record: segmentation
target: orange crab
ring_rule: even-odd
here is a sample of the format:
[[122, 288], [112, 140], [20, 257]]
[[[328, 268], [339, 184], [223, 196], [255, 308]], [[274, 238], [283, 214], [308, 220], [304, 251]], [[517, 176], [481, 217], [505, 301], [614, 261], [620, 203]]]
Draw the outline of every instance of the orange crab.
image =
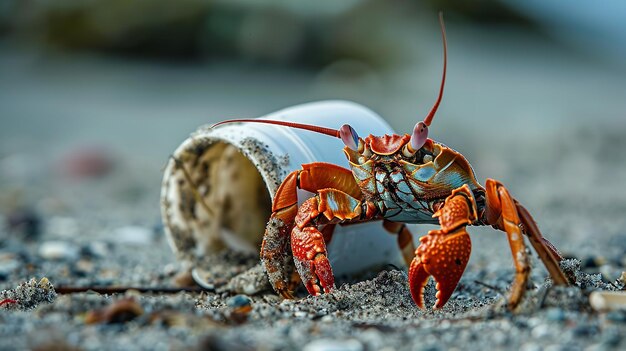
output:
[[[352, 127], [344, 125], [337, 130], [316, 126], [281, 121], [238, 119], [221, 122], [215, 125], [237, 122], [265, 123], [303, 129], [339, 138], [345, 143], [344, 151], [351, 170], [332, 164], [319, 162], [302, 165], [302, 169], [290, 173], [283, 181], [274, 198], [271, 216], [266, 228], [260, 255], [272, 286], [284, 298], [293, 298], [293, 291], [301, 280], [311, 295], [327, 293], [335, 288], [331, 265], [327, 257], [326, 245], [336, 225], [381, 220], [388, 231], [397, 235], [398, 245], [409, 268], [409, 283], [411, 294], [417, 306], [424, 309], [423, 290], [430, 276], [435, 279], [437, 292], [434, 308], [441, 308], [450, 298], [462, 275], [470, 257], [471, 243], [466, 229], [467, 225], [489, 225], [506, 233], [510, 246], [516, 272], [508, 302], [509, 308], [514, 309], [523, 297], [530, 270], [529, 260], [523, 235], [527, 236], [549, 273], [555, 284], [567, 285], [568, 281], [558, 264], [562, 257], [558, 251], [541, 233], [528, 211], [512, 197], [502, 183], [488, 178], [484, 187], [479, 184], [471, 166], [462, 154], [428, 137], [428, 129], [442, 98], [445, 82], [447, 59], [445, 28], [440, 14], [444, 56], [443, 74], [438, 98], [425, 119], [415, 125], [412, 134], [359, 137]], [[441, 227], [420, 238], [420, 244], [416, 251], [406, 223], [438, 223]], [[297, 188], [316, 194], [298, 207]]]

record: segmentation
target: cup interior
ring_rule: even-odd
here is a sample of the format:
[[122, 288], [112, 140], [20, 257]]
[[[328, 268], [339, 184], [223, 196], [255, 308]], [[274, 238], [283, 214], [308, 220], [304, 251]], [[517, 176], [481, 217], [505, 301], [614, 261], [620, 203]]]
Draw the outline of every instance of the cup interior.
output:
[[226, 248], [233, 250], [258, 254], [266, 222], [271, 213], [271, 198], [269, 190], [255, 165], [233, 145], [223, 141], [215, 141], [208, 143], [200, 143], [176, 153], [172, 160], [173, 168], [166, 183], [168, 196], [165, 201], [169, 201], [165, 224], [170, 230], [176, 251], [183, 256], [201, 257], [206, 254], [218, 252]]

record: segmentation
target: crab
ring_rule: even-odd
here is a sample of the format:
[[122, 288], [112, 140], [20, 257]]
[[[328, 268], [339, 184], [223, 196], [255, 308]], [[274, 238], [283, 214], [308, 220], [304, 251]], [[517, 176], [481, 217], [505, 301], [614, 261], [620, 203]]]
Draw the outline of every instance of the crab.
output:
[[[276, 192], [272, 206], [272, 213], [265, 230], [260, 256], [272, 286], [284, 298], [294, 298], [294, 290], [301, 281], [312, 296], [331, 292], [336, 286], [326, 247], [336, 225], [341, 225], [381, 220], [386, 231], [396, 235], [399, 248], [408, 267], [408, 281], [412, 297], [417, 307], [424, 308], [424, 289], [431, 276], [436, 282], [436, 301], [433, 308], [441, 308], [448, 301], [459, 282], [470, 258], [471, 243], [466, 226], [488, 225], [506, 234], [511, 250], [515, 271], [507, 308], [516, 309], [525, 293], [530, 271], [530, 261], [524, 235], [528, 238], [556, 285], [569, 285], [568, 279], [558, 265], [563, 256], [541, 233], [529, 212], [513, 197], [502, 183], [493, 179], [487, 179], [484, 186], [477, 181], [473, 168], [463, 155], [449, 147], [428, 137], [428, 130], [443, 96], [447, 63], [447, 47], [444, 23], [440, 14], [444, 57], [443, 72], [437, 100], [424, 120], [417, 123], [411, 134], [360, 137], [350, 125], [343, 125], [338, 129], [274, 120], [237, 119], [220, 122], [214, 126], [226, 123], [265, 123], [317, 132], [342, 139], [350, 169], [328, 163], [316, 162], [307, 164], [287, 175]], [[415, 249], [412, 232], [406, 226], [410, 223], [439, 223], [440, 229], [430, 231], [419, 239], [419, 246]], [[297, 192], [299, 188], [315, 194], [299, 206]]]

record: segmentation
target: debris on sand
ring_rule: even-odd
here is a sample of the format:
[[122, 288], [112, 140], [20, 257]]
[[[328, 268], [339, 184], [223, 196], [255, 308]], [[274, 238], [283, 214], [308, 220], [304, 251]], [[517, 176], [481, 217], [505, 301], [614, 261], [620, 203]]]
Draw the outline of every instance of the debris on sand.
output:
[[130, 321], [143, 314], [144, 311], [140, 304], [132, 297], [127, 297], [116, 301], [104, 308], [88, 312], [85, 318], [85, 324], [98, 324], [102, 323], [111, 324], [121, 324]]
[[31, 309], [42, 303], [52, 303], [55, 299], [57, 295], [52, 285], [46, 277], [43, 277], [39, 282], [34, 278], [26, 282], [20, 284], [14, 289], [0, 291], [0, 301], [6, 302], [1, 307], [11, 308]]

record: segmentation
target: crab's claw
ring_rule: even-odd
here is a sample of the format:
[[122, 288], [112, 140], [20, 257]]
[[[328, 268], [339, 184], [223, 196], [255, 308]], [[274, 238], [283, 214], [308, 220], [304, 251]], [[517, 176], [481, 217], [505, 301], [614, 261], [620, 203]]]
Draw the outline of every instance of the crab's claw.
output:
[[416, 249], [416, 255], [411, 264], [409, 271], [409, 286], [414, 301], [418, 307], [424, 309], [423, 290], [431, 274], [436, 281], [437, 299], [434, 308], [441, 308], [450, 298], [460, 279], [469, 260], [471, 249], [471, 242], [464, 226], [452, 232], [446, 233], [441, 230], [430, 231], [426, 236], [420, 238], [421, 245]]

